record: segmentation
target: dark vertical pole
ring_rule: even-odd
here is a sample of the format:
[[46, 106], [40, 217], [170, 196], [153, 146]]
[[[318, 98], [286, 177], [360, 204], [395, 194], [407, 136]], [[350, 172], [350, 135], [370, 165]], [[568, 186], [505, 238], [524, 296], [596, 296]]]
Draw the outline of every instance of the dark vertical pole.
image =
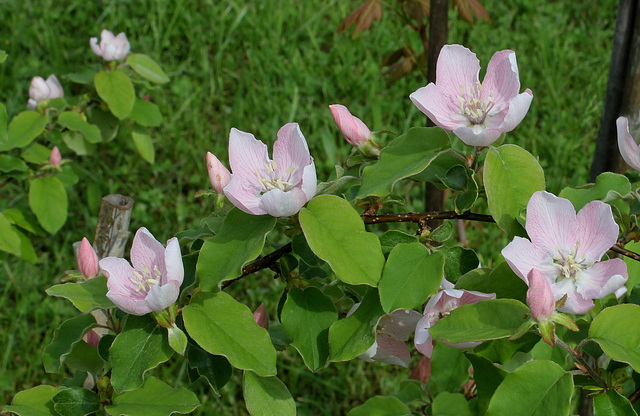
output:
[[[428, 66], [427, 83], [436, 82], [436, 64], [441, 48], [447, 43], [448, 33], [448, 18], [449, 0], [431, 0], [430, 7], [429, 37], [427, 42], [421, 32], [423, 43], [426, 51]], [[425, 211], [427, 212], [443, 210], [444, 202], [444, 192], [440, 190], [430, 183], [426, 183], [425, 192]], [[442, 221], [435, 221], [430, 225], [435, 226], [439, 225]], [[429, 119], [426, 126], [436, 126]]]
[[593, 182], [600, 173], [607, 171], [616, 171], [619, 166], [619, 154], [617, 146], [615, 121], [621, 113], [627, 73], [627, 69], [629, 62], [630, 47], [636, 12], [637, 0], [620, 0], [618, 8], [606, 94], [601, 124], [597, 139], [595, 152], [590, 174], [590, 181]]
[[637, 0], [635, 0], [635, 12], [630, 44], [625, 85], [622, 103], [621, 115], [628, 117], [630, 131], [635, 138], [640, 132], [640, 22], [640, 7], [637, 7]]

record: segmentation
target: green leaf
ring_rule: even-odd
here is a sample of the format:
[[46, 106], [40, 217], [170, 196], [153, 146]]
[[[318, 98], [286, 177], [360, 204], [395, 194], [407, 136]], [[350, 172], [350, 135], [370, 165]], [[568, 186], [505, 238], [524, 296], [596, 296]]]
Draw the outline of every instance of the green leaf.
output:
[[91, 153], [93, 149], [91, 145], [87, 142], [82, 134], [78, 132], [69, 130], [62, 133], [62, 139], [67, 146], [75, 153], [80, 156], [85, 156]]
[[166, 361], [172, 356], [173, 352], [168, 343], [166, 328], [161, 327], [149, 315], [141, 316], [129, 315], [124, 328], [111, 345], [110, 352], [111, 361], [113, 366], [111, 380], [112, 385], [117, 393], [137, 389], [144, 384], [144, 374], [149, 370]]
[[245, 371], [243, 379], [243, 393], [247, 409], [251, 415], [260, 416], [296, 416], [296, 405], [290, 393], [284, 383], [276, 377], [260, 377], [249, 371]]
[[351, 360], [368, 349], [372, 345], [375, 340], [377, 323], [384, 313], [379, 301], [377, 290], [373, 288], [370, 288], [357, 309], [353, 314], [343, 319], [336, 322], [330, 327], [329, 332], [330, 359], [335, 362]]
[[73, 305], [81, 311], [86, 313], [96, 309], [107, 309], [116, 306], [106, 296], [107, 291], [106, 278], [102, 275], [79, 283], [66, 283], [52, 286], [45, 291], [49, 296], [61, 297], [67, 299], [73, 303]]
[[67, 111], [60, 114], [58, 118], [58, 123], [70, 130], [80, 132], [89, 143], [98, 143], [102, 141], [100, 129], [96, 126], [87, 122], [79, 113], [72, 111]]
[[27, 216], [21, 211], [17, 209], [6, 209], [3, 213], [7, 219], [13, 224], [36, 235], [43, 236], [45, 235], [43, 230], [39, 226], [35, 217], [31, 216]]
[[433, 353], [431, 359], [431, 374], [430, 379], [434, 384], [438, 392], [457, 391], [469, 378], [469, 371], [470, 363], [467, 359], [462, 351], [447, 345], [441, 342], [436, 342], [434, 346]]
[[107, 104], [113, 115], [120, 119], [126, 118], [132, 110], [135, 102], [135, 93], [134, 88], [128, 76], [119, 71], [103, 72], [96, 74], [94, 82], [98, 94]]
[[187, 354], [189, 366], [196, 371], [199, 376], [204, 377], [213, 390], [219, 394], [221, 388], [225, 386], [231, 377], [232, 372], [232, 368], [229, 362], [225, 357], [211, 354], [203, 350], [195, 344], [188, 344]]
[[57, 177], [47, 177], [35, 178], [31, 183], [29, 190], [29, 205], [43, 228], [48, 232], [52, 234], [56, 233], [66, 221], [68, 204], [66, 192], [62, 183]]
[[100, 130], [103, 142], [109, 142], [118, 134], [120, 120], [108, 111], [104, 111], [97, 107], [91, 109], [87, 113], [90, 123], [97, 126]]
[[474, 379], [478, 394], [478, 404], [480, 408], [480, 414], [484, 414], [488, 408], [491, 398], [498, 387], [503, 380], [509, 373], [495, 365], [493, 362], [481, 356], [473, 354], [467, 353], [466, 356], [473, 366]]
[[610, 389], [605, 392], [594, 396], [593, 400], [594, 410], [594, 416], [638, 416], [628, 399], [621, 395], [617, 391]]
[[151, 164], [154, 164], [155, 156], [154, 146], [150, 135], [148, 129], [141, 126], [135, 125], [131, 131], [132, 138], [139, 153], [143, 158], [146, 161]]
[[18, 158], [6, 154], [4, 155], [0, 155], [0, 171], [5, 173], [13, 171], [18, 171], [23, 172], [29, 169], [25, 162]]
[[22, 159], [29, 163], [40, 164], [45, 164], [49, 163], [49, 159], [51, 151], [49, 148], [38, 143], [33, 143], [21, 151], [21, 155]]
[[197, 273], [200, 280], [201, 290], [210, 291], [218, 287], [219, 283], [226, 280], [232, 279], [241, 275], [243, 266], [258, 256], [262, 251], [266, 236], [274, 227], [276, 219], [268, 215], [258, 216], [245, 213], [235, 208], [228, 213], [218, 234], [206, 241], [201, 248], [197, 266]]
[[527, 416], [569, 415], [571, 404], [571, 398], [574, 386], [572, 376], [564, 371], [561, 367], [550, 361], [532, 361], [524, 364], [511, 374], [507, 375], [503, 381], [496, 390], [491, 400], [486, 416], [518, 415]]
[[497, 298], [514, 299], [518, 300], [524, 303], [526, 302], [526, 294], [528, 287], [524, 281], [517, 276], [505, 261], [492, 270], [484, 268], [479, 269], [475, 269], [467, 273], [456, 282], [456, 288], [459, 289], [477, 291], [485, 293], [495, 293]]
[[597, 342], [602, 348], [606, 354], [614, 360], [624, 362], [630, 364], [636, 372], [640, 372], [640, 306], [631, 304], [621, 304], [604, 309], [594, 319], [589, 329], [589, 337]]
[[444, 271], [444, 255], [435, 251], [432, 255], [427, 248], [419, 242], [398, 244], [390, 253], [379, 284], [380, 301], [385, 312], [390, 313], [399, 309], [412, 309], [420, 307], [428, 297], [439, 289]]
[[10, 221], [7, 219], [3, 213], [0, 213], [0, 250], [19, 256], [21, 253], [21, 242], [19, 236], [12, 226]]
[[432, 406], [432, 414], [440, 416], [472, 416], [475, 414], [470, 411], [469, 403], [462, 393], [457, 393], [441, 392], [434, 400]]
[[[610, 202], [625, 196], [631, 192], [631, 185], [628, 178], [622, 175], [611, 172], [606, 172], [599, 175], [596, 179], [594, 184], [588, 184], [582, 187], [576, 188], [564, 188], [559, 195], [559, 196], [570, 200], [577, 211], [593, 200], [601, 200], [605, 202]], [[629, 210], [627, 203], [619, 206], [626, 205], [625, 212]]]
[[9, 138], [7, 129], [8, 125], [8, 116], [4, 105], [0, 103], [0, 151], [3, 151], [7, 145]]
[[152, 127], [159, 126], [162, 122], [162, 116], [157, 105], [155, 104], [136, 97], [134, 105], [129, 117], [141, 126]]
[[199, 292], [191, 298], [190, 304], [183, 309], [183, 315], [185, 326], [189, 335], [205, 350], [213, 354], [225, 356], [233, 366], [245, 370], [251, 370], [262, 376], [271, 376], [276, 374], [276, 352], [271, 342], [267, 331], [257, 325], [249, 308], [235, 300], [225, 292], [210, 293]]
[[449, 316], [442, 318], [429, 330], [434, 339], [444, 340], [454, 343], [474, 341], [482, 341], [507, 337], [513, 334], [529, 317], [529, 308], [520, 302], [512, 299], [497, 299], [482, 301], [476, 304], [464, 305], [452, 311]]
[[132, 67], [139, 75], [154, 83], [161, 84], [169, 82], [169, 78], [163, 71], [159, 65], [149, 57], [143, 54], [129, 54], [126, 59], [126, 63]]
[[391, 396], [375, 396], [367, 400], [363, 405], [362, 405], [352, 409], [346, 416], [403, 416], [410, 415], [411, 413], [407, 406], [398, 399]]
[[515, 145], [508, 144], [497, 148], [491, 147], [488, 152], [485, 163], [483, 176], [489, 209], [497, 224], [508, 234], [510, 238], [516, 235], [523, 235], [524, 231], [518, 220], [521, 216], [521, 211], [525, 209], [530, 198], [534, 192], [545, 189], [544, 173], [536, 158], [525, 150]]
[[184, 355], [186, 350], [188, 340], [186, 335], [181, 329], [174, 325], [173, 327], [168, 328], [168, 341], [171, 348], [180, 355]]
[[417, 242], [417, 236], [409, 234], [396, 230], [389, 230], [380, 236], [380, 240], [382, 251], [385, 256], [389, 256], [388, 255], [394, 247], [401, 243], [410, 243]]
[[338, 318], [337, 311], [330, 297], [325, 295], [318, 289], [314, 287], [309, 287], [303, 290], [294, 288], [289, 291], [281, 313], [281, 321], [284, 328], [293, 339], [291, 343], [299, 352], [308, 368], [312, 371], [316, 371], [326, 364], [329, 354], [329, 345], [328, 338], [329, 328]]
[[73, 347], [70, 353], [65, 357], [65, 365], [71, 369], [83, 372], [88, 372], [94, 374], [103, 373], [105, 363], [101, 358], [96, 348], [84, 342], [78, 342]]
[[438, 248], [438, 252], [442, 253], [445, 259], [444, 268], [444, 274], [447, 280], [452, 283], [456, 283], [460, 278], [463, 275], [477, 268], [480, 263], [476, 254], [473, 250], [457, 246], [453, 247], [442, 247]]
[[[47, 116], [34, 111], [24, 111], [15, 116], [11, 121], [8, 128], [8, 140], [1, 141], [2, 138], [0, 133], [0, 151], [6, 151], [15, 148], [23, 148], [29, 144], [44, 131], [48, 122]], [[2, 122], [1, 118], [7, 113], [0, 110], [0, 125]]]
[[354, 208], [344, 199], [334, 196], [327, 195], [314, 198], [300, 213], [299, 217], [301, 226], [309, 246], [317, 256], [329, 263], [337, 278], [349, 284], [366, 284], [375, 287], [380, 279], [385, 260], [383, 256], [379, 239], [372, 233], [366, 232], [364, 223]]
[[43, 363], [46, 371], [50, 373], [57, 372], [62, 364], [65, 360], [66, 356], [70, 354], [75, 344], [81, 341], [84, 334], [97, 325], [94, 317], [89, 314], [82, 314], [69, 319], [63, 322], [54, 333], [51, 343], [45, 347], [43, 354]]
[[52, 398], [54, 410], [62, 415], [69, 416], [83, 416], [92, 414], [100, 408], [100, 398], [95, 392], [82, 388], [70, 388], [61, 391]]
[[72, 73], [67, 75], [68, 79], [77, 84], [89, 85], [93, 84], [94, 79], [96, 74], [96, 72], [89, 68], [85, 67], [83, 68], [79, 68], [76, 73]]
[[3, 407], [5, 411], [13, 412], [21, 416], [60, 416], [53, 408], [52, 398], [59, 392], [58, 388], [47, 385], [40, 385], [27, 390], [22, 391], [16, 394], [11, 405]]
[[398, 137], [381, 150], [378, 162], [374, 165], [365, 168], [362, 175], [363, 179], [357, 198], [362, 199], [368, 196], [385, 196], [391, 192], [395, 183], [399, 180], [422, 172], [441, 151], [450, 147], [450, 141], [445, 131], [436, 127], [427, 128], [423, 127], [414, 127], [406, 134]]
[[183, 414], [192, 412], [201, 404], [195, 394], [184, 388], [173, 388], [161, 381], [153, 377], [148, 377], [143, 386], [136, 390], [114, 395], [113, 400], [113, 404], [105, 407], [105, 410], [112, 415], [143, 416], [168, 416], [174, 413], [179, 413]]
[[20, 252], [19, 257], [24, 260], [31, 263], [35, 263], [37, 260], [37, 256], [35, 252], [34, 248], [29, 239], [25, 234], [13, 226], [13, 231], [17, 234], [20, 239]]

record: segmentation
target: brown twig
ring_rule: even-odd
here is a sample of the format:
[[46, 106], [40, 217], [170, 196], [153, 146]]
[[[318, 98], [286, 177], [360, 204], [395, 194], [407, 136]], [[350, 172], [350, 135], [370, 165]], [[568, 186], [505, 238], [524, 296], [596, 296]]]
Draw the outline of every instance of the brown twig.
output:
[[640, 261], [640, 254], [631, 251], [621, 247], [617, 245], [615, 245], [610, 248], [610, 250], [616, 252], [625, 256], [633, 259], [637, 261]]
[[244, 267], [243, 267], [241, 275], [231, 280], [226, 281], [222, 283], [222, 288], [225, 288], [234, 282], [243, 278], [250, 274], [254, 273], [265, 268], [268, 268], [272, 265], [281, 257], [285, 254], [292, 251], [292, 243], [287, 243], [287, 244], [267, 255], [258, 259]]

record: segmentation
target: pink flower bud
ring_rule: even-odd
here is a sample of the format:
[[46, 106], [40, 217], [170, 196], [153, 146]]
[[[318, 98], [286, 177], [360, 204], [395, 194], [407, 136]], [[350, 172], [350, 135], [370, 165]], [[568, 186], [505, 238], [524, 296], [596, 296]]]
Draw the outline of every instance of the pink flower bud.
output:
[[91, 245], [87, 239], [84, 237], [81, 243], [77, 261], [78, 265], [78, 268], [83, 276], [88, 279], [98, 276], [100, 271], [99, 265], [99, 261], [96, 253]]
[[264, 304], [262, 304], [253, 312], [253, 316], [256, 323], [261, 327], [267, 330], [268, 330], [269, 326], [269, 322], [267, 313]]
[[116, 36], [110, 31], [105, 29], [101, 33], [101, 40], [99, 45], [96, 37], [90, 38], [90, 45], [93, 52], [107, 61], [122, 60], [126, 57], [130, 50], [130, 44], [125, 34], [121, 33]]
[[533, 319], [539, 322], [548, 321], [555, 311], [555, 301], [550, 284], [544, 275], [534, 268], [528, 273], [528, 280], [529, 288], [527, 292], [527, 303], [531, 311]]
[[230, 182], [231, 175], [229, 171], [219, 160], [216, 156], [209, 152], [207, 152], [207, 166], [210, 182], [215, 191], [219, 194], [224, 194], [223, 188]]
[[101, 337], [94, 329], [91, 330], [85, 334], [85, 342], [90, 345], [94, 347], [97, 347]]
[[334, 104], [329, 106], [334, 120], [347, 142], [353, 146], [360, 146], [366, 143], [372, 135], [370, 129], [358, 118], [352, 115], [348, 109], [344, 106], [339, 104]]
[[63, 88], [55, 75], [51, 74], [46, 80], [39, 76], [33, 78], [30, 85], [29, 92], [28, 108], [32, 110], [36, 110], [37, 104], [42, 101], [62, 97], [64, 96]]
[[57, 146], [55, 146], [52, 150], [50, 156], [49, 163], [54, 167], [59, 167], [61, 164], [61, 154]]

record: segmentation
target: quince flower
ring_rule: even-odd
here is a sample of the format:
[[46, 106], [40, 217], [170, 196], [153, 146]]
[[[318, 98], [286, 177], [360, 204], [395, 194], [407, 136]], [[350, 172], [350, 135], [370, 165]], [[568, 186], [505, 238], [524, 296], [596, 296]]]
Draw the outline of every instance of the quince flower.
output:
[[135, 315], [144, 315], [153, 311], [160, 311], [176, 303], [184, 276], [183, 264], [178, 240], [174, 237], [167, 241], [166, 249], [146, 228], [142, 227], [136, 232], [131, 249], [131, 260], [133, 267], [123, 258], [109, 257], [102, 259], [99, 263], [107, 279], [108, 292], [106, 296], [124, 312]]
[[[416, 311], [400, 309], [384, 316], [379, 320], [376, 332], [376, 338], [371, 347], [357, 357], [368, 362], [381, 361], [390, 364], [402, 366], [406, 368], [410, 360], [410, 352], [405, 342], [409, 339], [422, 315]], [[352, 308], [347, 315], [348, 317], [359, 307], [360, 303], [356, 303]]]
[[619, 117], [616, 121], [617, 131], [618, 147], [624, 161], [631, 167], [637, 170], [640, 170], [640, 148], [631, 135], [629, 131], [628, 120], [626, 117]]
[[317, 181], [314, 161], [310, 155], [306, 141], [297, 123], [288, 123], [278, 131], [273, 153], [273, 160], [269, 159], [267, 146], [252, 135], [233, 128], [231, 129], [229, 141], [229, 160], [232, 173], [230, 182], [224, 189], [224, 193], [233, 204], [244, 212], [255, 215], [269, 214], [275, 217], [291, 216], [299, 212], [303, 205], [314, 196], [317, 188]]
[[55, 75], [51, 74], [46, 80], [39, 76], [34, 77], [31, 82], [29, 90], [28, 108], [35, 111], [37, 106], [41, 101], [63, 97], [64, 93], [62, 86]]
[[208, 151], [206, 156], [208, 173], [211, 185], [217, 193], [221, 195], [224, 194], [223, 188], [230, 182], [230, 173], [228, 169], [222, 164], [216, 156], [209, 152]]
[[610, 247], [616, 244], [619, 228], [614, 220], [610, 206], [601, 201], [593, 201], [583, 207], [577, 214], [571, 202], [544, 191], [537, 191], [530, 199], [527, 206], [526, 230], [531, 240], [517, 237], [502, 250], [504, 258], [518, 276], [530, 286], [529, 273], [532, 269], [538, 270], [548, 281], [556, 301], [567, 295], [566, 301], [559, 311], [580, 314], [586, 313], [594, 306], [593, 299], [600, 299], [620, 289], [628, 278], [626, 264], [622, 259], [600, 260]]
[[101, 33], [101, 40], [99, 45], [96, 37], [90, 38], [90, 45], [93, 52], [107, 61], [122, 60], [126, 57], [130, 50], [130, 44], [125, 34], [121, 33], [116, 36], [110, 31], [105, 29]]
[[[495, 294], [488, 294], [480, 292], [454, 289], [454, 285], [443, 278], [441, 285], [442, 290], [435, 294], [427, 303], [424, 310], [423, 316], [417, 324], [415, 334], [414, 343], [419, 352], [425, 356], [430, 358], [432, 354], [434, 344], [429, 329], [442, 318], [447, 316], [455, 309], [461, 306], [471, 304], [475, 304], [481, 301], [495, 299]], [[482, 343], [474, 341], [453, 344], [445, 341], [442, 342], [452, 347], [461, 349], [474, 348]]]
[[100, 272], [99, 263], [98, 257], [90, 242], [84, 237], [81, 242], [77, 260], [77, 265], [79, 270], [83, 277], [89, 279], [98, 276]]
[[483, 83], [479, 82], [480, 65], [475, 53], [460, 45], [445, 45], [439, 54], [436, 71], [436, 82], [421, 88], [410, 95], [411, 101], [439, 127], [452, 131], [468, 146], [487, 146], [499, 138], [502, 133], [511, 131], [520, 123], [528, 111], [533, 97], [531, 90], [527, 89], [523, 93], [519, 93], [520, 87], [519, 75], [515, 53], [510, 50], [496, 52], [489, 63]]

